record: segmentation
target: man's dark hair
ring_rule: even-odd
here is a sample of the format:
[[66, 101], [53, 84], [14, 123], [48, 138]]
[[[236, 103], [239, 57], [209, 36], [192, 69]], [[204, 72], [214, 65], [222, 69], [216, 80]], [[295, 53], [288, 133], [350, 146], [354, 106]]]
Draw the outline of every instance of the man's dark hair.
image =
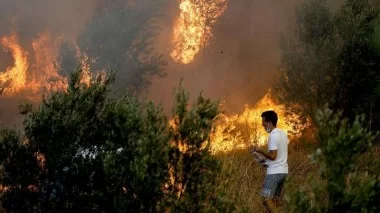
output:
[[266, 122], [270, 122], [275, 126], [277, 125], [278, 117], [276, 112], [274, 111], [266, 111], [262, 113], [261, 116]]

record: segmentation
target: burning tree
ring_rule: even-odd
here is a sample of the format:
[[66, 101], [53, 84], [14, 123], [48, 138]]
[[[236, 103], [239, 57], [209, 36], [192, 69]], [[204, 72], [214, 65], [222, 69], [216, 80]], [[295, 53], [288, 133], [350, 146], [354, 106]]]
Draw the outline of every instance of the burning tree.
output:
[[177, 62], [187, 64], [191, 62], [199, 51], [207, 46], [212, 35], [212, 27], [220, 16], [222, 15], [227, 7], [227, 0], [182, 0], [179, 7], [180, 9], [180, 14], [178, 19], [174, 28], [173, 41], [172, 40], [174, 47], [171, 53], [172, 58]]
[[175, 212], [199, 212], [230, 211], [234, 208], [229, 203], [223, 200], [223, 196], [217, 193], [216, 188], [216, 179], [220, 169], [219, 163], [214, 157], [210, 155], [210, 146], [212, 142], [210, 139], [210, 134], [214, 128], [214, 120], [219, 113], [218, 103], [209, 100], [199, 96], [194, 105], [190, 109], [188, 105], [189, 95], [184, 90], [180, 88], [176, 96], [176, 103], [173, 109], [174, 117], [172, 121], [170, 130], [172, 137], [171, 143], [174, 145], [170, 152], [169, 158], [170, 162], [170, 172], [171, 176], [168, 190], [170, 191], [168, 203]]

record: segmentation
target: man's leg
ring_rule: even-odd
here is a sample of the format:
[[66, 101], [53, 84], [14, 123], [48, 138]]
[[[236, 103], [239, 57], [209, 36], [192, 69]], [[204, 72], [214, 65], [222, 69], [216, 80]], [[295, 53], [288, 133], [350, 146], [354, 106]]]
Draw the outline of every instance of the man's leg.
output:
[[284, 187], [287, 176], [287, 174], [280, 174], [276, 177], [280, 178], [278, 180], [278, 184], [275, 195], [274, 194], [275, 203], [276, 207], [277, 207], [283, 204]]
[[277, 208], [275, 204], [274, 199], [266, 199], [268, 200], [264, 200], [263, 203], [264, 206], [267, 212], [272, 213], [277, 213]]
[[274, 201], [274, 197], [277, 187], [276, 175], [266, 175], [265, 178], [262, 191], [261, 194], [261, 196], [263, 200], [263, 204], [267, 212], [272, 213], [276, 213], [277, 211], [276, 206]]
[[278, 193], [277, 195], [276, 193], [276, 195], [274, 199], [275, 199], [275, 204], [277, 207], [282, 205], [283, 203], [284, 187], [281, 187]]

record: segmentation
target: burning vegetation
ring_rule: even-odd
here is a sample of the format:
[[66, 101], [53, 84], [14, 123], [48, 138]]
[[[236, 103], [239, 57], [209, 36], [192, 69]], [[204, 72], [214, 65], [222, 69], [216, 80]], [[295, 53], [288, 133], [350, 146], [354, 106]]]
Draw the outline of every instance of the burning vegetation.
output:
[[211, 137], [211, 149], [214, 154], [247, 148], [252, 145], [261, 146], [266, 145], [267, 134], [261, 124], [262, 124], [261, 113], [268, 110], [273, 110], [278, 114], [279, 118], [277, 126], [283, 130], [288, 134], [290, 141], [294, 140], [301, 136], [302, 132], [311, 125], [310, 121], [302, 122], [302, 120], [298, 114], [292, 112], [283, 105], [277, 102], [272, 96], [270, 92], [269, 92], [252, 107], [246, 105], [243, 113], [231, 115], [220, 114], [216, 122], [215, 130]]
[[[56, 61], [61, 40], [61, 38], [53, 39], [51, 35], [47, 33], [41, 33], [38, 38], [33, 40], [31, 44], [32, 48], [29, 52], [24, 48], [22, 46], [16, 33], [9, 36], [5, 36], [0, 39], [2, 47], [5, 51], [10, 52], [13, 58], [13, 64], [5, 70], [0, 73], [0, 85], [4, 90], [4, 95], [10, 97], [22, 94], [27, 96], [25, 97], [30, 100], [39, 100], [39, 98], [43, 92], [50, 92], [59, 89], [65, 89], [67, 86], [67, 78], [58, 73], [59, 65]], [[88, 58], [86, 54], [80, 52], [79, 48], [77, 48], [77, 56], [80, 62], [83, 73], [81, 82], [88, 85], [91, 80], [91, 75], [88, 62]]]
[[[37, 38], [31, 41], [31, 48], [23, 47], [16, 32], [6, 36], [1, 37], [1, 46], [12, 55], [14, 62], [10, 67], [0, 73], [0, 85], [4, 90], [4, 95], [10, 97], [23, 94], [30, 100], [39, 101], [42, 93], [43, 92], [49, 92], [67, 88], [67, 77], [59, 73], [61, 66], [56, 60], [60, 57], [59, 49], [65, 39], [62, 37], [54, 37], [47, 31], [38, 34]], [[220, 114], [218, 119], [215, 131], [212, 135], [212, 152], [214, 153], [230, 151], [237, 148], [243, 148], [252, 143], [260, 145], [265, 144], [266, 134], [261, 127], [261, 119], [260, 115], [263, 111], [271, 109], [275, 110], [280, 116], [279, 127], [285, 130], [292, 137], [300, 136], [300, 132], [308, 126], [308, 124], [300, 124], [297, 114], [285, 114], [285, 107], [277, 103], [268, 93], [257, 104], [252, 107], [246, 106], [243, 113], [232, 115]], [[172, 38], [173, 48], [171, 55], [176, 62], [187, 64], [191, 62], [201, 49], [207, 46], [212, 36], [212, 27], [227, 8], [227, 0], [182, 0], [179, 5], [180, 13], [178, 18], [175, 24]], [[93, 77], [91, 68], [91, 64], [97, 63], [94, 58], [90, 59], [86, 52], [82, 52], [80, 48], [77, 44], [72, 44], [75, 50], [74, 54], [83, 69], [81, 83], [89, 85]]]
[[[380, 54], [371, 46], [373, 19], [379, 20], [379, 12], [362, 1], [347, 1], [335, 18], [331, 18], [322, 1], [312, 0], [298, 12], [299, 32], [307, 31], [306, 35], [314, 35], [318, 26], [326, 29], [326, 19], [331, 21], [331, 29], [327, 29], [324, 36], [302, 38], [287, 44], [302, 44], [295, 48], [291, 45], [283, 51], [285, 71], [283, 78], [283, 92], [291, 96], [276, 93], [280, 98], [287, 97], [288, 102], [279, 102], [270, 90], [254, 105], [247, 105], [241, 114], [221, 114], [219, 104], [200, 95], [193, 105], [189, 104], [189, 94], [180, 89], [174, 98], [173, 117], [167, 117], [160, 106], [146, 102], [135, 95], [118, 96], [110, 93], [109, 85], [113, 79], [105, 75], [105, 82], [93, 81], [93, 71], [115, 68], [127, 70], [122, 83], [143, 88], [151, 76], [164, 76], [162, 56], [154, 53], [150, 40], [157, 31], [150, 24], [156, 7], [151, 5], [150, 10], [140, 10], [160, 0], [119, 0], [128, 7], [115, 6], [99, 13], [77, 42], [70, 40], [72, 55], [83, 69], [68, 77], [61, 72], [60, 48], [65, 39], [47, 27], [28, 37], [16, 30], [0, 35], [0, 46], [11, 55], [12, 63], [0, 72], [0, 90], [7, 99], [22, 96], [39, 103], [42, 92], [53, 93], [35, 107], [26, 106], [22, 113], [25, 117], [22, 132], [15, 129], [0, 129], [0, 199], [6, 210], [13, 212], [57, 212], [61, 211], [104, 212], [123, 212], [127, 209], [133, 212], [184, 212], [189, 211], [206, 212], [261, 211], [256, 208], [261, 200], [256, 190], [261, 186], [262, 171], [245, 149], [252, 145], [265, 146], [267, 134], [261, 125], [261, 112], [275, 110], [279, 116], [278, 127], [286, 131], [292, 144], [309, 126], [316, 124], [320, 130], [316, 134], [319, 147], [311, 158], [319, 165], [309, 166], [306, 150], [299, 150], [289, 158], [290, 180], [298, 187], [305, 187], [306, 191], [288, 196], [296, 202], [290, 205], [297, 212], [346, 210], [379, 212], [378, 198], [380, 189], [378, 154], [375, 137], [366, 127], [366, 120], [357, 117], [359, 106], [363, 96], [368, 102], [369, 125], [379, 117], [380, 89], [371, 84], [371, 90], [360, 87], [380, 78], [376, 73], [380, 66]], [[227, 9], [227, 0], [179, 0], [180, 14], [173, 29], [171, 55], [175, 62], [186, 64], [193, 62], [198, 54], [208, 46], [213, 35], [212, 28]], [[348, 113], [354, 108], [355, 121], [346, 120], [337, 112], [340, 108], [318, 111], [316, 121], [305, 120], [291, 108], [317, 105], [306, 101], [322, 103], [318, 97], [335, 98], [340, 94], [346, 97], [340, 106], [345, 106]], [[357, 85], [337, 91], [319, 86], [331, 84], [332, 78], [336, 87]], [[318, 51], [342, 44], [342, 50], [322, 52]], [[307, 175], [317, 176], [315, 187], [306, 180]], [[321, 78], [320, 71], [337, 74]], [[345, 101], [358, 99], [359, 105]], [[120, 26], [111, 25], [117, 19]], [[241, 53], [250, 60], [252, 55]], [[323, 21], [320, 26], [315, 19]], [[305, 48], [309, 44], [316, 48]], [[306, 96], [290, 97], [294, 94]], [[308, 190], [310, 186], [318, 191]], [[358, 68], [356, 73], [350, 68]], [[242, 198], [248, 201], [239, 203]]]
[[179, 6], [180, 10], [180, 15], [175, 25], [172, 43], [173, 43], [173, 49], [171, 53], [172, 58], [177, 62], [185, 64], [192, 62], [201, 49], [207, 46], [212, 35], [212, 27], [220, 16], [223, 14], [227, 7], [227, 0], [182, 0]]
[[15, 34], [11, 35], [13, 36], [2, 37], [0, 41], [4, 49], [10, 51], [13, 56], [14, 60], [14, 65], [8, 68], [0, 74], [0, 81], [2, 85], [2, 88], [6, 87], [6, 94], [13, 94], [17, 92], [26, 86], [26, 72], [28, 68], [27, 53], [22, 49], [18, 43], [17, 38]]

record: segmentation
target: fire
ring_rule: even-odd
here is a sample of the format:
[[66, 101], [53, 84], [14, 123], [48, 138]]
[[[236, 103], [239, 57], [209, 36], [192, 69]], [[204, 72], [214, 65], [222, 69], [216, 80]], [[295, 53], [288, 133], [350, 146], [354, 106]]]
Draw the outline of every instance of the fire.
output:
[[[53, 39], [49, 32], [41, 32], [38, 37], [31, 42], [31, 49], [28, 53], [20, 44], [17, 35], [14, 34], [0, 38], [0, 43], [5, 49], [10, 51], [14, 60], [14, 64], [10, 67], [0, 73], [0, 88], [4, 90], [4, 95], [9, 96], [14, 96], [18, 94], [23, 93], [28, 99], [36, 101], [40, 99], [42, 92], [47, 91], [65, 90], [67, 87], [67, 78], [62, 76], [58, 72], [60, 66], [56, 62], [58, 55], [60, 43], [62, 42], [62, 38], [57, 38]], [[93, 77], [90, 71], [89, 58], [86, 54], [81, 52], [77, 46], [77, 57], [80, 61], [83, 72], [81, 83], [89, 85]]]
[[26, 86], [26, 72], [28, 68], [27, 54], [21, 47], [18, 43], [18, 39], [15, 34], [8, 37], [4, 37], [0, 39], [1, 44], [5, 50], [9, 50], [13, 56], [14, 60], [14, 65], [6, 70], [0, 73], [0, 86], [3, 88], [7, 88], [4, 93], [13, 94], [19, 91]]
[[35, 156], [38, 162], [38, 164], [40, 167], [40, 168], [44, 169], [46, 165], [46, 160], [45, 155], [44, 155], [41, 153], [37, 152], [36, 154], [35, 152]]
[[[9, 49], [12, 54], [14, 61], [14, 65], [1, 73], [0, 76], [0, 82], [4, 90], [4, 94], [8, 96], [13, 96], [20, 92], [24, 92], [30, 99], [34, 99], [41, 90], [50, 86], [47, 83], [50, 78], [58, 78], [61, 85], [65, 85], [65, 81], [58, 73], [54, 65], [55, 58], [57, 52], [56, 45], [48, 33], [41, 33], [40, 36], [31, 42], [32, 50], [29, 54], [20, 45], [16, 34], [15, 34], [1, 38], [1, 44], [7, 49]], [[34, 63], [30, 65], [28, 61], [33, 61]]]
[[90, 85], [91, 81], [93, 77], [91, 74], [90, 69], [89, 58], [87, 54], [86, 53], [82, 53], [77, 45], [75, 45], [76, 50], [76, 54], [77, 58], [81, 61], [82, 75], [81, 83], [88, 85], [86, 86]]
[[[268, 134], [262, 126], [262, 120], [261, 115], [263, 111], [272, 110], [276, 112], [279, 118], [277, 123], [277, 127], [285, 131], [288, 135], [290, 142], [298, 138], [302, 135], [303, 131], [310, 127], [311, 123], [308, 119], [305, 121], [297, 114], [288, 109], [286, 109], [284, 105], [279, 104], [272, 96], [270, 91], [252, 107], [246, 105], [242, 114], [234, 114], [229, 116], [224, 114], [219, 114], [215, 121], [213, 130], [210, 135], [210, 141], [211, 153], [214, 154], [229, 152], [236, 150], [245, 149], [252, 145], [261, 146], [266, 145]], [[175, 130], [177, 127], [176, 121], [176, 117], [169, 120], [169, 126]], [[180, 152], [186, 152], [186, 146], [179, 140], [177, 144]], [[175, 141], [171, 141], [171, 145], [175, 146]], [[204, 144], [205, 147], [208, 144]]]
[[201, 49], [208, 45], [208, 42], [212, 35], [211, 28], [215, 23], [218, 17], [222, 15], [227, 7], [227, 0], [182, 0], [179, 7], [180, 9], [180, 15], [174, 27], [173, 43], [174, 47], [171, 53], [172, 58], [177, 62], [180, 62], [186, 64], [190, 63]]
[[302, 131], [310, 125], [310, 122], [302, 123], [299, 115], [292, 113], [286, 113], [286, 108], [282, 105], [277, 103], [271, 96], [269, 91], [254, 107], [245, 106], [245, 111], [241, 114], [237, 114], [229, 116], [222, 114], [218, 118], [214, 132], [211, 136], [211, 147], [212, 153], [228, 152], [234, 150], [247, 148], [248, 146], [255, 145], [261, 146], [266, 144], [268, 134], [261, 125], [262, 123], [261, 113], [268, 110], [274, 110], [278, 115], [279, 119], [277, 125], [277, 127], [285, 131], [288, 135], [290, 140], [294, 139], [301, 136]]
[[[45, 32], [40, 34], [39, 38], [32, 41], [33, 53], [35, 62], [29, 75], [30, 78], [28, 82], [28, 89], [33, 91], [34, 95], [39, 93], [41, 90], [46, 89], [49, 91], [59, 88], [60, 89], [66, 88], [67, 80], [61, 76], [58, 73], [55, 61], [58, 55], [59, 40], [53, 40], [49, 33]], [[52, 84], [47, 84], [51, 78], [57, 80]]]

